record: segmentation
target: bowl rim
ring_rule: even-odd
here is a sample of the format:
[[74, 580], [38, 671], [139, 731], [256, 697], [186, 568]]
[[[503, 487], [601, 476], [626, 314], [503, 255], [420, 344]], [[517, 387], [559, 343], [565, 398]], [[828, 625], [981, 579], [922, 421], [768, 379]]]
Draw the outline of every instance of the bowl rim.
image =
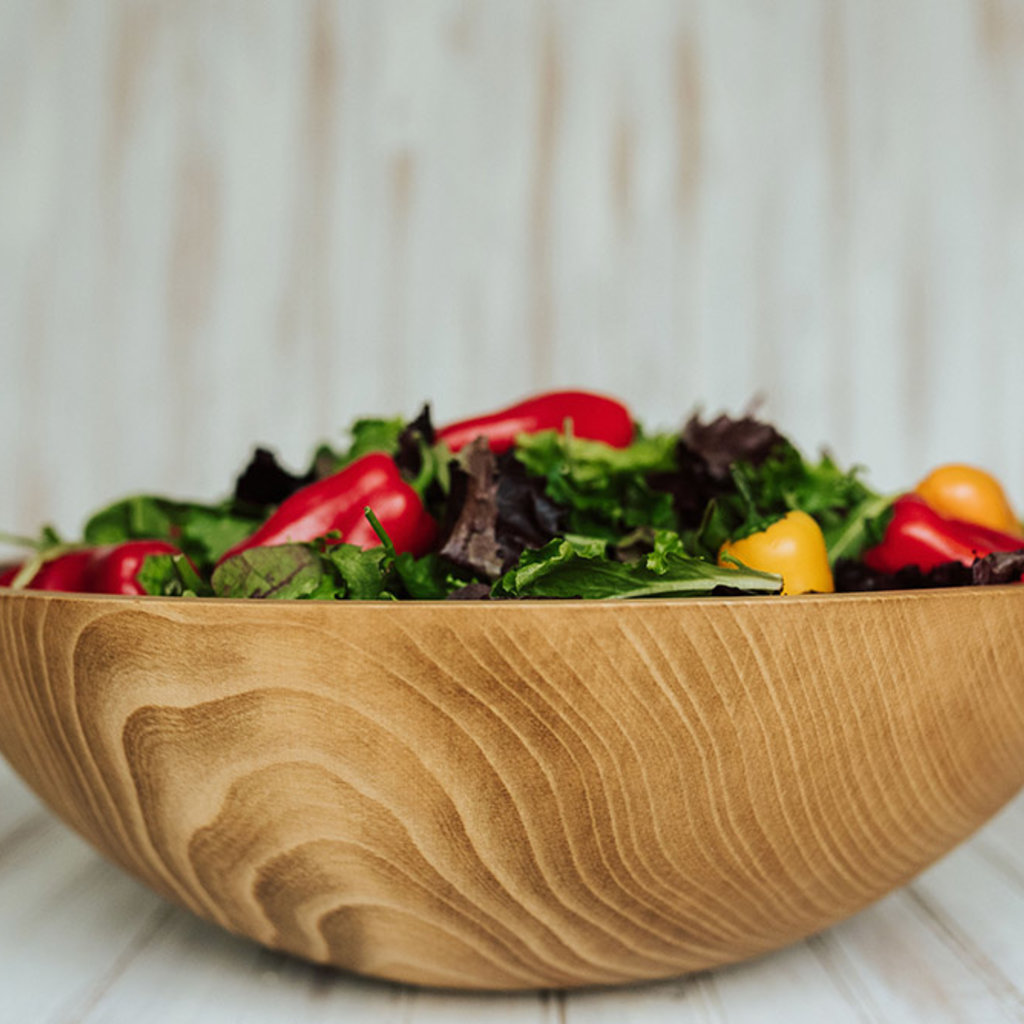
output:
[[188, 598], [157, 595], [121, 595], [80, 592], [19, 589], [0, 586], [0, 602], [26, 598], [31, 601], [58, 600], [79, 603], [92, 602], [114, 606], [130, 604], [166, 607], [272, 608], [276, 607], [415, 608], [606, 608], [643, 607], [674, 608], [755, 606], [778, 608], [790, 607], [794, 604], [841, 606], [930, 599], [934, 602], [967, 599], [971, 594], [1004, 595], [1019, 593], [1024, 601], [1024, 586], [1020, 582], [979, 586], [965, 586], [789, 595], [765, 594], [674, 597], [585, 599], [577, 598], [540, 598], [440, 600], [316, 600], [305, 598], [288, 598], [264, 600], [248, 598], [192, 597]]

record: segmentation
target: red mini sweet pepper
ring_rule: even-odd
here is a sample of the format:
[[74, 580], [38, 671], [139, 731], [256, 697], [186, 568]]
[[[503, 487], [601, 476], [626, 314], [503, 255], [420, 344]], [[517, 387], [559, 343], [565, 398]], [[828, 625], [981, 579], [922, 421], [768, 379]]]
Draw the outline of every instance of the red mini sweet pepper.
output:
[[[139, 540], [95, 548], [78, 548], [45, 560], [24, 584], [25, 589], [67, 592], [140, 595], [146, 593], [136, 578], [147, 556], [159, 554], [180, 554], [179, 549], [162, 540]], [[10, 586], [22, 571], [23, 566], [13, 566], [0, 575], [0, 586]]]
[[538, 395], [496, 412], [463, 420], [448, 425], [436, 431], [436, 440], [444, 442], [453, 453], [482, 435], [488, 439], [492, 451], [499, 453], [512, 447], [517, 435], [551, 429], [561, 431], [569, 422], [572, 433], [576, 437], [603, 442], [613, 447], [624, 448], [632, 442], [634, 434], [633, 418], [627, 407], [616, 400], [602, 395], [583, 391], [556, 391]]
[[[54, 591], [81, 592], [86, 590], [86, 571], [91, 553], [90, 549], [76, 549], [41, 562], [38, 568], [24, 584], [26, 589]], [[6, 570], [0, 577], [0, 586], [10, 586], [22, 571], [24, 565], [16, 565]]]
[[147, 593], [136, 578], [145, 560], [149, 555], [170, 554], [181, 554], [180, 550], [170, 543], [160, 540], [134, 540], [115, 545], [96, 548], [91, 551], [85, 570], [84, 589], [91, 593], [133, 595], [141, 595]]
[[895, 499], [891, 518], [881, 543], [864, 553], [863, 560], [870, 568], [880, 572], [893, 573], [907, 566], [915, 566], [926, 572], [941, 564], [955, 561], [970, 566], [976, 559], [995, 552], [1009, 552], [1024, 549], [1024, 542], [1020, 537], [961, 520], [945, 517], [933, 509], [921, 498], [910, 493]]
[[425, 509], [418, 493], [403, 480], [393, 459], [384, 453], [376, 452], [362, 456], [337, 473], [302, 488], [287, 498], [255, 532], [224, 554], [220, 561], [254, 547], [279, 545], [291, 542], [307, 542], [337, 531], [341, 541], [365, 548], [377, 546], [381, 542], [366, 517], [365, 508], [371, 508], [398, 551], [421, 555], [430, 550], [436, 535], [437, 525]]

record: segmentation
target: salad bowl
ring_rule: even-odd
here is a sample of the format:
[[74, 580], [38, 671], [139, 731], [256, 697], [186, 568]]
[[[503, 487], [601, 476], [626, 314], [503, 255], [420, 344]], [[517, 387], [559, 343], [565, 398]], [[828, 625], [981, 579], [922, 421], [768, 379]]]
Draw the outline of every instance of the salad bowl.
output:
[[883, 594], [633, 601], [376, 602], [252, 601], [82, 596], [0, 590], [0, 751], [53, 811], [109, 858], [173, 902], [268, 947], [364, 974], [421, 985], [498, 990], [606, 985], [667, 977], [752, 957], [825, 928], [901, 885], [978, 828], [1024, 784], [1024, 588], [994, 587]]

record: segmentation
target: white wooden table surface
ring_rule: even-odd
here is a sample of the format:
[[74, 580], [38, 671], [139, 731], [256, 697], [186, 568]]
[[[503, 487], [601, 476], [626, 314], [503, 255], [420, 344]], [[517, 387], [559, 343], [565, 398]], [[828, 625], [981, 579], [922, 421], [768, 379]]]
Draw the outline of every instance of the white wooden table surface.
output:
[[743, 965], [677, 980], [623, 989], [554, 994], [468, 995], [417, 990], [317, 968], [261, 949], [169, 905], [104, 860], [52, 816], [6, 766], [0, 765], [0, 1024], [189, 1024], [337, 1021], [384, 1024], [491, 1022], [515, 1024], [598, 1024], [777, 1021], [834, 1024], [874, 1022], [1024, 1022], [1024, 797], [1020, 797], [984, 830], [915, 881], [849, 921], [788, 950]]

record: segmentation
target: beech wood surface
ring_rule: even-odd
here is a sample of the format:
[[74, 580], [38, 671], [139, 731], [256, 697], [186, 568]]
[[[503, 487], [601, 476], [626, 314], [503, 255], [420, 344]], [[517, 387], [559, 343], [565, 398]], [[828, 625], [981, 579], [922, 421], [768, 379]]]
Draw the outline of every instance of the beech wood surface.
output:
[[666, 977], [756, 955], [820, 930], [906, 881], [992, 816], [1024, 782], [1024, 595], [1013, 587], [979, 590], [815, 598], [627, 603], [556, 602], [415, 604], [249, 603], [0, 593], [0, 747], [13, 766], [60, 816], [117, 863], [193, 912], [272, 947], [374, 976], [452, 988], [558, 988]]

